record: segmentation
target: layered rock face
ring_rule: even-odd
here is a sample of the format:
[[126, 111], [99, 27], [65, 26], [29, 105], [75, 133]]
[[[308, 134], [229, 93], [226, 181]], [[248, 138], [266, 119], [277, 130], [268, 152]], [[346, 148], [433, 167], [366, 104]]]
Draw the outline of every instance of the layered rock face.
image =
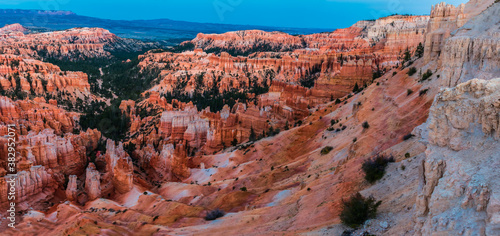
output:
[[351, 92], [356, 83], [361, 86], [371, 83], [374, 72], [387, 70], [398, 65], [402, 51], [407, 49], [414, 50], [418, 44], [423, 42], [429, 16], [391, 16], [374, 21], [360, 22], [347, 29], [340, 29], [333, 32], [301, 36], [293, 36], [279, 32], [247, 31], [230, 32], [218, 35], [199, 34], [197, 38], [183, 44], [193, 44], [196, 49], [192, 52], [176, 53], [149, 53], [141, 57], [141, 67], [145, 69], [155, 68], [162, 70], [160, 83], [151, 90], [162, 93], [178, 90], [191, 95], [199, 90], [206, 91], [215, 86], [221, 93], [233, 89], [248, 89], [254, 86], [270, 86], [271, 82], [284, 82], [291, 85], [303, 85], [309, 83], [313, 88], [308, 95], [310, 102], [320, 98], [323, 103], [332, 97], [339, 98]]
[[66, 98], [74, 101], [76, 98], [93, 97], [90, 93], [90, 85], [88, 82], [88, 77], [85, 73], [79, 72], [71, 72], [61, 71], [59, 67], [52, 64], [29, 58], [8, 54], [0, 54], [0, 89], [5, 93], [12, 91], [21, 91], [30, 94], [43, 96], [49, 98], [57, 98], [61, 99]]
[[[88, 161], [87, 151], [96, 150], [101, 134], [96, 130], [90, 130], [76, 134], [69, 133], [75, 126], [74, 113], [67, 112], [63, 109], [47, 103], [44, 99], [24, 100], [13, 101], [6, 97], [0, 97], [2, 124], [16, 124], [16, 148], [18, 160], [18, 200], [35, 205], [39, 201], [46, 201], [51, 199], [57, 188], [66, 189], [66, 194], [69, 199], [75, 199], [77, 195], [76, 176], [81, 174]], [[0, 169], [7, 169], [7, 138], [1, 138], [0, 159]], [[0, 125], [0, 135], [6, 135], [8, 130], [6, 125]], [[65, 186], [65, 176], [75, 175], [69, 178], [68, 186]], [[6, 179], [4, 172], [0, 171], [2, 179]], [[2, 188], [8, 185], [1, 184]]]
[[[140, 41], [120, 38], [104, 29], [98, 28], [78, 28], [60, 31], [30, 34], [24, 34], [25, 30], [21, 25], [7, 25], [4, 29], [0, 29], [0, 38], [4, 38], [0, 43], [0, 51], [6, 54], [13, 54], [34, 57], [38, 56], [72, 60], [101, 57], [111, 57], [110, 51], [116, 50], [133, 51], [138, 51], [151, 46]], [[12, 35], [13, 30], [16, 34]], [[9, 37], [3, 36], [7, 34]]]
[[77, 199], [77, 176], [75, 175], [70, 175], [69, 178], [68, 185], [67, 185], [65, 193], [68, 200], [73, 201]]
[[[49, 172], [44, 166], [34, 166], [30, 163], [26, 163], [17, 173], [17, 177], [15, 178], [16, 188], [16, 202], [21, 203], [25, 201], [29, 201], [38, 199], [34, 196], [43, 192], [49, 196], [54, 193], [57, 185], [51, 174]], [[4, 176], [0, 178], [0, 205], [5, 206], [9, 202], [8, 198], [9, 188], [10, 184], [8, 184], [12, 177]]]
[[304, 41], [299, 37], [295, 37], [285, 33], [279, 32], [267, 32], [256, 30], [243, 31], [229, 32], [221, 35], [213, 34], [204, 34], [202, 33], [198, 34], [196, 38], [191, 41], [196, 48], [202, 48], [207, 51], [232, 51], [244, 53], [247, 53], [255, 51], [290, 51], [295, 49], [304, 47]]
[[[373, 21], [362, 21], [349, 28], [329, 33], [301, 36], [256, 31], [236, 32], [220, 35], [201, 35], [193, 42], [198, 49], [182, 53], [150, 52], [140, 57], [142, 70], [161, 69], [157, 85], [145, 92], [142, 101], [121, 101], [120, 110], [131, 119], [131, 127], [123, 143], [107, 140], [105, 154], [99, 145], [102, 136], [96, 129], [72, 135], [79, 114], [64, 111], [56, 102], [44, 99], [16, 100], [0, 97], [1, 122], [18, 124], [21, 177], [22, 201], [36, 200], [35, 208], [47, 201], [57, 206], [42, 207], [28, 211], [16, 231], [5, 231], [11, 235], [55, 234], [137, 234], [155, 232], [162, 235], [187, 234], [284, 234], [341, 235], [347, 229], [338, 223], [343, 201], [358, 191], [382, 201], [377, 217], [369, 221], [353, 234], [420, 235], [497, 235], [500, 227], [499, 185], [497, 179], [500, 118], [500, 79], [470, 80], [479, 70], [480, 78], [495, 75], [498, 63], [496, 38], [498, 9], [495, 5], [469, 23], [465, 23], [485, 3], [473, 1], [476, 11], [467, 6], [452, 8], [442, 4], [433, 8], [430, 46], [426, 44], [427, 59], [412, 58], [412, 66], [435, 73], [428, 80], [422, 80], [420, 75], [409, 76], [405, 67], [398, 67], [401, 51], [411, 50], [425, 39], [427, 16], [392, 16]], [[363, 179], [362, 162], [379, 154], [393, 155], [398, 162], [388, 164], [384, 178], [370, 185]], [[231, 95], [222, 99], [214, 113], [210, 108], [198, 109], [196, 99], [211, 100], [216, 94]], [[232, 212], [219, 219], [220, 223], [208, 224], [203, 218], [212, 208]], [[6, 139], [0, 136], [0, 156], [6, 156]], [[450, 86], [463, 81], [469, 81], [452, 88], [442, 90], [434, 100], [442, 83]], [[235, 145], [249, 140], [253, 130], [254, 135], [266, 137], [258, 141]], [[370, 84], [377, 69], [388, 73]], [[406, 134], [428, 120], [415, 131], [421, 142]], [[21, 35], [22, 28], [11, 26], [10, 34]], [[312, 89], [304, 85], [307, 79], [316, 80]], [[358, 93], [351, 93], [355, 83], [364, 89]], [[5, 200], [6, 188], [0, 187], [0, 197]], [[6, 125], [0, 125], [0, 135], [6, 135]], [[5, 71], [17, 69], [8, 62]], [[5, 177], [0, 179], [0, 186], [6, 186]], [[326, 155], [322, 150], [327, 146], [332, 148]], [[61, 191], [68, 176], [67, 189]], [[442, 26], [451, 32], [439, 32]], [[20, 87], [31, 88], [24, 81]], [[485, 27], [476, 32], [477, 24]], [[283, 132], [270, 132], [281, 127]], [[6, 172], [0, 168], [0, 177]]]
[[466, 22], [479, 14], [492, 4], [493, 4], [494, 0], [472, 0], [466, 4], [462, 4], [457, 7], [443, 2], [432, 7], [429, 23], [427, 27], [427, 33], [425, 37], [425, 48], [424, 57], [425, 63], [438, 59], [442, 52], [446, 40], [451, 34], [455, 30], [463, 26]]
[[324, 33], [300, 36], [294, 36], [279, 32], [267, 32], [255, 30], [241, 31], [224, 33], [219, 35], [215, 34], [200, 34], [194, 39], [190, 41], [196, 48], [200, 48], [208, 52], [217, 52], [223, 50], [227, 52], [241, 53], [274, 51], [275, 52], [293, 51], [296, 49], [318, 49], [322, 51], [342, 51], [347, 52], [351, 50], [363, 48], [367, 49], [371, 47], [371, 43], [383, 42], [383, 46], [395, 51], [404, 50], [408, 47], [414, 47], [423, 41], [424, 36], [429, 18], [428, 16], [401, 16], [397, 15], [382, 18], [374, 21], [361, 21], [349, 28], [343, 29], [339, 29], [330, 33]]
[[91, 201], [96, 199], [100, 197], [101, 193], [100, 172], [96, 170], [94, 163], [89, 163], [89, 164], [86, 170], [85, 189], [86, 192], [89, 200]]
[[431, 109], [428, 121], [420, 129], [422, 136], [428, 143], [425, 161], [422, 161], [420, 183], [416, 205], [416, 220], [415, 231], [421, 235], [428, 235], [432, 233], [441, 233], [459, 235], [495, 235], [499, 233], [500, 220], [500, 186], [495, 174], [500, 164], [498, 159], [500, 132], [500, 101], [500, 79], [493, 79], [489, 81], [474, 79], [450, 89], [444, 89], [437, 96]]
[[53, 169], [57, 169], [68, 175], [74, 175], [81, 174], [83, 169], [87, 164], [88, 160], [86, 151], [95, 149], [101, 136], [97, 130], [89, 130], [85, 133], [78, 135], [70, 134], [63, 138], [54, 134], [54, 130], [46, 129], [37, 134], [32, 133], [20, 138], [23, 145], [19, 145], [18, 149], [22, 153], [27, 153], [27, 157], [30, 158], [34, 165], [42, 165]]
[[443, 68], [443, 76], [447, 79], [443, 81], [443, 86], [453, 87], [460, 83], [465, 82], [473, 78], [488, 79], [500, 77], [500, 33], [498, 29], [500, 25], [497, 18], [491, 16], [500, 16], [500, 4], [494, 4], [479, 15], [466, 23], [449, 37], [444, 44], [441, 57]]
[[116, 192], [123, 194], [129, 192], [133, 187], [133, 166], [132, 161], [129, 156], [124, 150], [121, 142], [116, 145], [114, 141], [108, 139], [106, 146], [106, 152], [105, 156], [106, 166], [106, 170], [107, 172], [104, 178], [111, 181]]

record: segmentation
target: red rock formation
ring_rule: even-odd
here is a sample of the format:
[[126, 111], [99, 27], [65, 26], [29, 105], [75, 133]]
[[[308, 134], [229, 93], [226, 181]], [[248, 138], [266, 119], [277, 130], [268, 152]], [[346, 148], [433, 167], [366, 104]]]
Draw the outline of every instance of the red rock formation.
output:
[[107, 176], [106, 178], [111, 180], [115, 190], [119, 193], [123, 194], [129, 192], [133, 187], [133, 166], [132, 161], [127, 153], [123, 149], [123, 143], [119, 142], [117, 146], [112, 140], [108, 140], [106, 146], [106, 152], [105, 156]]
[[17, 89], [17, 83], [20, 83], [20, 89], [28, 94], [48, 96], [49, 94], [53, 97], [62, 97], [61, 93], [69, 93], [72, 100], [82, 96], [93, 97], [90, 93], [90, 86], [88, 82], [88, 77], [85, 73], [79, 72], [63, 72], [57, 66], [32, 59], [29, 59], [14, 55], [6, 54], [0, 54], [0, 89], [5, 90]]
[[66, 198], [71, 201], [72, 201], [76, 200], [77, 196], [77, 176], [75, 175], [70, 175], [69, 177], [69, 181], [65, 191], [66, 195]]
[[86, 170], [85, 189], [89, 201], [93, 201], [101, 196], [101, 190], [100, 175], [99, 171], [97, 171], [95, 166], [93, 163], [89, 163], [89, 164]]
[[[59, 31], [29, 34], [23, 34], [23, 28], [19, 25], [10, 25], [0, 30], [0, 37], [4, 38], [0, 44], [0, 51], [6, 54], [13, 54], [34, 57], [39, 55], [64, 59], [74, 60], [87, 58], [104, 57], [111, 57], [110, 50], [140, 50], [148, 45], [137, 40], [123, 39], [118, 37], [107, 30], [99, 28], [78, 28]], [[6, 38], [7, 32], [15, 32], [15, 34], [11, 33]]]
[[[27, 200], [43, 192], [48, 195], [53, 194], [55, 190], [55, 182], [50, 173], [43, 166], [34, 166], [28, 165], [24, 168], [17, 172], [17, 177], [15, 178], [16, 192], [16, 197], [15, 201], [19, 203]], [[0, 204], [4, 204], [8, 202], [8, 184], [11, 179], [8, 175], [0, 178]]]
[[267, 32], [256, 30], [243, 31], [229, 32], [221, 35], [213, 34], [207, 34], [199, 33], [195, 39], [191, 41], [195, 46], [197, 48], [202, 48], [205, 50], [238, 50], [242, 52], [250, 52], [256, 49], [264, 47], [270, 51], [285, 51], [292, 50], [296, 48], [303, 48], [303, 43], [300, 37], [296, 37], [280, 32]]

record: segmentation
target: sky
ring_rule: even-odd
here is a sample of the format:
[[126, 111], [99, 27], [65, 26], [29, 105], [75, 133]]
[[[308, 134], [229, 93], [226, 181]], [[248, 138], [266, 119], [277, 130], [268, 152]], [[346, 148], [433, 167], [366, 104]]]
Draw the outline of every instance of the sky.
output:
[[[403, 14], [429, 14], [431, 6], [444, 0], [421, 0], [417, 1], [399, 0], [0, 0], [0, 9], [30, 9], [53, 10], [65, 10], [74, 12], [80, 15], [119, 20], [156, 19], [168, 19], [207, 23], [239, 24], [285, 27], [333, 29], [348, 27], [358, 21], [365, 19], [374, 19], [396, 13]], [[466, 0], [446, 0], [447, 3], [456, 5], [467, 2]]]

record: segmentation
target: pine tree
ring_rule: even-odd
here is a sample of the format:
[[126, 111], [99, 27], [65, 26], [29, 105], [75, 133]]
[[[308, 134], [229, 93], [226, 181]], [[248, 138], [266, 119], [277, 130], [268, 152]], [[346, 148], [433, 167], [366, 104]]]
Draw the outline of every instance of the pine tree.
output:
[[256, 134], [252, 126], [250, 132], [249, 140], [252, 141], [252, 142], [257, 140]]
[[411, 54], [408, 48], [407, 48], [404, 55], [405, 55], [404, 58], [404, 62], [412, 60], [411, 59]]
[[238, 141], [235, 137], [231, 143], [232, 146], [236, 146], [238, 143]]
[[354, 88], [353, 87], [353, 92], [356, 93], [359, 91], [359, 87], [356, 81]]
[[415, 52], [415, 55], [419, 58], [421, 58], [423, 56], [424, 52], [424, 48], [422, 44], [423, 43], [419, 43]]

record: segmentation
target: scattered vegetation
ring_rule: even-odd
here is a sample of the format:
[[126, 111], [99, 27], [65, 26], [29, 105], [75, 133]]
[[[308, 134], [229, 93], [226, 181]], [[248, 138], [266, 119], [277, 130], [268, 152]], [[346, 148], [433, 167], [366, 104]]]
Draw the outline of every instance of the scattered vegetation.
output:
[[413, 76], [417, 71], [418, 70], [414, 67], [411, 67], [408, 72], [407, 74], [410, 76]]
[[404, 65], [405, 63], [410, 61], [412, 56], [411, 57], [411, 53], [408, 48], [407, 48], [404, 53], [404, 56], [402, 64]]
[[267, 132], [268, 137], [271, 137], [276, 135], [280, 133], [282, 131], [279, 129], [275, 129], [271, 126], [269, 129], [268, 134]]
[[373, 184], [375, 182], [383, 177], [385, 173], [385, 169], [389, 162], [394, 162], [394, 158], [393, 157], [389, 157], [387, 158], [381, 155], [377, 155], [375, 158], [367, 160], [362, 164], [362, 170], [363, 170], [365, 174], [365, 178], [368, 182]]
[[429, 68], [422, 76], [421, 82], [422, 81], [424, 81], [430, 78], [433, 74], [431, 70]]
[[411, 95], [413, 92], [413, 90], [409, 89], [407, 89], [407, 96]]
[[251, 127], [250, 132], [249, 141], [253, 142], [258, 140], [257, 137], [257, 136], [253, 128], [254, 127]]
[[411, 139], [413, 136], [414, 138], [414, 135], [410, 133], [404, 136], [403, 137], [404, 142], [405, 141]]
[[238, 141], [237, 138], [235, 138], [231, 141], [231, 145], [233, 146], [237, 146], [238, 145]]
[[361, 91], [359, 87], [357, 82], [356, 82], [354, 87], [352, 91], [354, 92], [352, 93], [359, 93], [357, 92]]
[[321, 150], [321, 155], [326, 155], [332, 151], [333, 149], [333, 147], [329, 146], [325, 147]]
[[428, 89], [424, 89], [419, 91], [419, 96], [425, 95], [428, 91]]
[[130, 126], [130, 121], [129, 117], [120, 110], [118, 101], [114, 100], [116, 101], [110, 106], [106, 106], [104, 102], [97, 103], [93, 102], [87, 109], [84, 113], [80, 118], [79, 123], [83, 131], [89, 128], [94, 129], [98, 129], [106, 137], [116, 141], [124, 140]]
[[381, 201], [377, 201], [372, 197], [365, 198], [359, 193], [357, 193], [347, 201], [343, 201], [343, 208], [340, 217], [342, 223], [352, 228], [356, 228], [363, 224], [367, 220], [376, 217], [377, 210], [381, 203]]
[[365, 129], [368, 129], [370, 126], [367, 121], [365, 121], [362, 123], [362, 127]]
[[424, 48], [422, 44], [423, 43], [419, 43], [415, 52], [415, 56], [419, 57], [417, 58], [422, 58], [424, 54]]
[[315, 81], [319, 78], [321, 70], [321, 64], [317, 64], [310, 69], [305, 77], [301, 78], [299, 81], [302, 87], [310, 88], [314, 87], [315, 83]]
[[210, 221], [215, 220], [215, 219], [223, 217], [225, 214], [225, 212], [223, 210], [218, 209], [208, 212], [206, 216], [205, 215], [205, 220]]
[[377, 65], [377, 69], [374, 73], [373, 71], [372, 78], [372, 80], [376, 80], [378, 78], [382, 77], [384, 75], [384, 71], [381, 70], [378, 64]]

